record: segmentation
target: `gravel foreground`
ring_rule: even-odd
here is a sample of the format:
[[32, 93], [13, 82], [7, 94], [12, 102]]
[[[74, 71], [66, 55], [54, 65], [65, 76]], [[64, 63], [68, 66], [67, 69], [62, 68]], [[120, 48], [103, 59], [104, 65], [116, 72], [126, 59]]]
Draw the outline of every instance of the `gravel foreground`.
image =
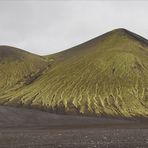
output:
[[32, 129], [34, 130], [28, 129], [10, 129], [0, 130], [0, 148], [147, 148], [148, 146], [148, 129], [123, 129], [125, 128], [119, 129], [113, 129], [91, 128], [87, 128], [81, 129], [83, 128], [79, 129]]
[[112, 119], [93, 117], [86, 117], [65, 115], [61, 115], [53, 114], [36, 110], [8, 107], [0, 106], [0, 148], [148, 148], [148, 121], [125, 120], [123, 119]]

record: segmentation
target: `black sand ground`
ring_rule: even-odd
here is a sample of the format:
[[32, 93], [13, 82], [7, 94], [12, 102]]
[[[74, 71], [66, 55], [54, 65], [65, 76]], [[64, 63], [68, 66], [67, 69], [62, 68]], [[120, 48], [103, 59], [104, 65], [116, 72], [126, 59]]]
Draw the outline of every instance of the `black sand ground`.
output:
[[133, 121], [117, 119], [111, 119], [91, 117], [87, 117], [60, 115], [52, 114], [35, 110], [15, 108], [9, 107], [0, 106], [0, 148], [148, 148], [148, 126], [147, 121]]

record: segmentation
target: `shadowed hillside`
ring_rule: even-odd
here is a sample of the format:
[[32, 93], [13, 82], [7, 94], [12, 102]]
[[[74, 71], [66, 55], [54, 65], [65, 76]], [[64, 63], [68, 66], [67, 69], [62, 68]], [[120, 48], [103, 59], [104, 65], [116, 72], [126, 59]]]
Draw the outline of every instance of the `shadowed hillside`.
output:
[[[1, 104], [8, 105], [19, 105], [40, 108], [60, 113], [64, 113], [94, 115], [102, 115], [118, 117], [119, 116], [128, 117], [137, 116], [148, 117], [148, 41], [136, 34], [124, 29], [116, 29], [80, 45], [56, 54], [45, 56], [44, 59], [48, 61], [48, 65], [51, 64], [50, 68], [47, 68], [46, 62], [40, 57], [33, 55], [21, 57], [20, 55], [21, 51], [16, 55], [4, 53], [0, 51], [1, 63], [2, 68], [1, 69], [4, 73], [1, 73], [3, 80], [0, 84], [0, 92], [3, 92], [0, 97]], [[24, 79], [24, 76], [31, 72], [35, 72], [40, 69], [40, 66], [45, 68], [44, 72], [31, 82], [28, 77]], [[23, 85], [16, 85], [17, 80], [25, 82], [29, 80], [29, 83], [23, 83]], [[16, 73], [9, 69], [8, 66], [12, 67], [11, 64], [15, 64], [13, 70], [18, 72]], [[27, 68], [25, 72], [19, 66]], [[7, 64], [3, 61], [9, 57], [10, 60], [6, 60]], [[5, 72], [10, 76], [5, 76]], [[17, 58], [17, 65], [16, 66], [16, 60]], [[19, 71], [15, 70], [15, 69], [19, 69]], [[12, 89], [9, 89], [10, 85]]]
[[[27, 84], [33, 80], [39, 73], [47, 67], [48, 63], [41, 57], [30, 53], [13, 47], [5, 46], [0, 46], [0, 94], [3, 94], [9, 90], [14, 90], [19, 88]], [[4, 101], [5, 103], [5, 100]]]

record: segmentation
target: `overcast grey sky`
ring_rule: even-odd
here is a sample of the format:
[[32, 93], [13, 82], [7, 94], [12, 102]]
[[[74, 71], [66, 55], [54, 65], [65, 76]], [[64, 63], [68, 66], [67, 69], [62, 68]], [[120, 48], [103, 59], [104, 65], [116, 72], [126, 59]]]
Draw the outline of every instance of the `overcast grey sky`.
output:
[[144, 37], [148, 38], [148, 0], [141, 0], [137, 1], [131, 0], [115, 0], [106, 1], [89, 0], [85, 1], [79, 0], [69, 0], [61, 1], [63, 0], [56, 1], [58, 0], [29, 0], [10, 0], [12, 1], [4, 0], [0, 0], [0, 45], [8, 45], [18, 47], [41, 55], [54, 53], [71, 47], [86, 41], [90, 39], [100, 35], [106, 32], [116, 28], [125, 28], [130, 30], [143, 36]]

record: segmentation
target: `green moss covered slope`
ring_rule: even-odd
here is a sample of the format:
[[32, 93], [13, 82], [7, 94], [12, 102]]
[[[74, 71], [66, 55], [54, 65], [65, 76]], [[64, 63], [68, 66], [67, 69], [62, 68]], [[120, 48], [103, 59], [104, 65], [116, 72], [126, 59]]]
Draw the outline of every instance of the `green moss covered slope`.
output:
[[28, 83], [32, 83], [31, 82], [35, 76], [39, 75], [39, 71], [40, 72], [46, 68], [48, 64], [42, 57], [32, 54], [23, 50], [8, 46], [0, 46], [0, 95], [5, 94], [7, 91], [19, 88], [23, 86]]
[[[14, 85], [17, 81], [12, 79], [23, 79], [22, 76], [23, 71], [18, 71], [16, 74], [7, 67], [11, 67], [11, 63], [14, 63], [15, 60], [12, 59], [12, 53], [10, 59], [13, 60], [2, 66], [0, 74], [4, 78], [0, 85], [1, 92], [0, 99], [1, 104], [8, 105], [18, 105], [41, 108], [52, 111], [63, 113], [98, 115], [102, 115], [118, 117], [120, 116], [125, 117], [132, 117], [137, 116], [148, 117], [148, 41], [140, 36], [124, 29], [116, 29], [101, 36], [80, 45], [56, 54], [45, 56], [43, 61], [40, 57], [28, 58], [31, 60], [25, 60], [26, 64], [29, 62], [30, 66], [26, 66], [29, 72], [45, 66], [45, 68], [39, 76], [29, 83], [24, 83], [21, 85]], [[24, 62], [17, 61], [19, 67], [15, 65], [13, 69], [21, 69], [19, 66], [24, 66]], [[3, 73], [7, 73], [10, 77], [5, 78]], [[6, 89], [10, 87], [9, 82], [14, 82], [10, 89]], [[28, 74], [26, 69], [25, 73]], [[17, 57], [13, 58], [17, 60]], [[5, 71], [6, 68], [9, 71]], [[5, 82], [7, 78], [7, 83]]]

